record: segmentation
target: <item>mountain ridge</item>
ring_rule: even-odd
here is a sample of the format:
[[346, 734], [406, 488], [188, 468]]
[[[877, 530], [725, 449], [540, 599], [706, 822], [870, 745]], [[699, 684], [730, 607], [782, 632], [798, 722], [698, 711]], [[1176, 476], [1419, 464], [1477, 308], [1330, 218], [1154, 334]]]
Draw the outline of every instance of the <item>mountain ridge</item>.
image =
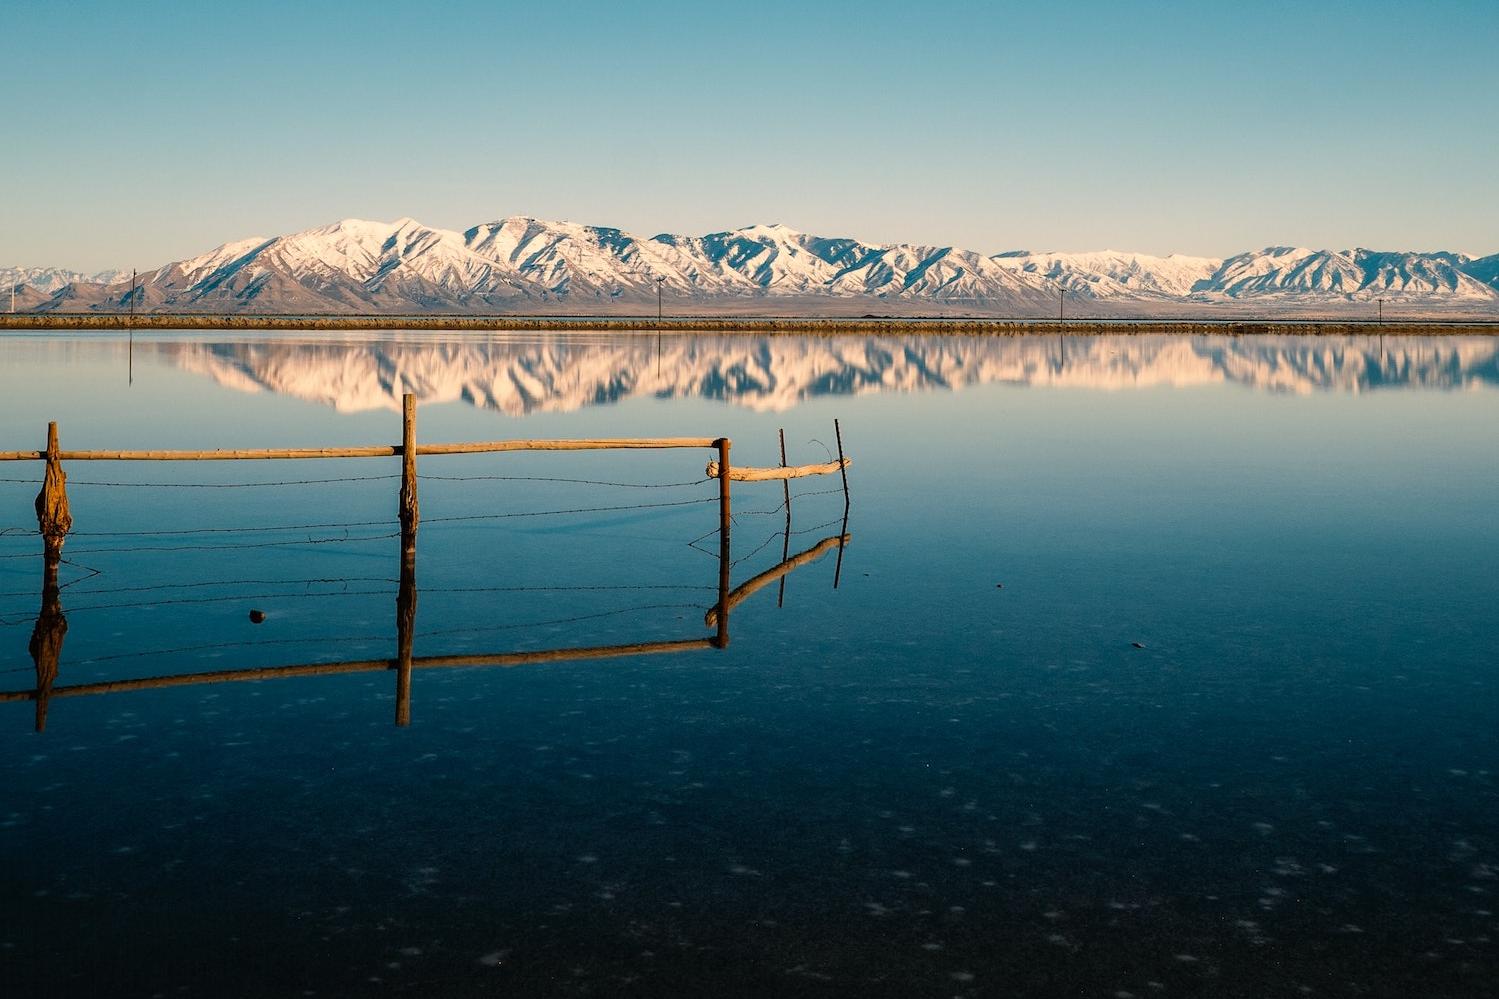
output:
[[1076, 252], [1010, 250], [988, 255], [957, 247], [872, 242], [810, 234], [779, 224], [755, 225], [696, 236], [662, 233], [647, 238], [614, 228], [512, 215], [460, 231], [430, 227], [410, 217], [384, 222], [351, 218], [281, 236], [244, 238], [141, 274], [134, 291], [123, 271], [90, 275], [45, 268], [0, 268], [0, 278], [27, 289], [27, 311], [298, 313], [642, 314], [655, 307], [658, 294], [675, 309], [814, 313], [864, 308], [897, 314], [1049, 316], [1068, 308], [1074, 316], [1124, 317], [1247, 309], [1270, 313], [1315, 310], [1344, 314], [1369, 312], [1377, 301], [1432, 313], [1499, 314], [1499, 254], [1476, 258], [1464, 253], [1271, 246], [1222, 258], [1109, 250]]

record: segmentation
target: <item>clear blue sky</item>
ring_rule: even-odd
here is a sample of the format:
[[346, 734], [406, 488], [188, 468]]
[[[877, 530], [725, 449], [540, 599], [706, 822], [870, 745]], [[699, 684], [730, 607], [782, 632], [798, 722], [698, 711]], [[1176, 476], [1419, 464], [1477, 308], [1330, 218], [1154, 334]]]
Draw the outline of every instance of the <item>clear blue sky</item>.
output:
[[0, 20], [0, 205], [0, 264], [148, 267], [248, 235], [274, 235], [346, 217], [414, 218], [453, 229], [515, 213], [617, 226], [641, 233], [710, 231], [772, 220], [819, 233], [994, 250], [1115, 248], [1216, 255], [1272, 244], [1499, 251], [1499, 2], [1071, 3], [699, 2], [79, 3], [8, 0]]

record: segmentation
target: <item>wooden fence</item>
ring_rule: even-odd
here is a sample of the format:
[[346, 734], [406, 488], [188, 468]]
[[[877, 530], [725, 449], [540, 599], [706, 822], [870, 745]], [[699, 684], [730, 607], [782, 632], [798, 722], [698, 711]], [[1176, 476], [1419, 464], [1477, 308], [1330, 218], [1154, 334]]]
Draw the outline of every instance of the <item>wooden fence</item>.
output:
[[[781, 432], [781, 466], [765, 468], [732, 467], [728, 437], [552, 440], [515, 440], [422, 444], [416, 440], [416, 399], [410, 393], [403, 397], [402, 444], [350, 447], [201, 450], [62, 450], [57, 423], [49, 423], [44, 450], [0, 451], [0, 461], [45, 461], [43, 481], [35, 503], [44, 567], [42, 603], [29, 647], [38, 679], [33, 689], [0, 691], [0, 703], [24, 700], [36, 701], [36, 730], [44, 730], [49, 699], [198, 684], [337, 674], [392, 669], [396, 672], [396, 724], [410, 724], [411, 671], [421, 668], [472, 666], [512, 666], [553, 661], [594, 659], [727, 647], [729, 610], [759, 589], [779, 579], [783, 600], [786, 575], [837, 547], [834, 587], [840, 579], [849, 508], [847, 470], [850, 460], [844, 455], [840, 427], [835, 419], [838, 460], [820, 464], [788, 467]], [[73, 520], [67, 494], [64, 461], [177, 461], [280, 460], [397, 457], [403, 459], [397, 505], [402, 565], [396, 599], [396, 654], [394, 658], [250, 668], [56, 686], [67, 621], [61, 603], [57, 569]], [[704, 618], [715, 633], [709, 638], [473, 655], [413, 656], [416, 601], [416, 541], [421, 518], [416, 460], [419, 456], [529, 451], [706, 448], [717, 455], [706, 467], [706, 478], [718, 480], [719, 539], [717, 601]], [[783, 485], [786, 526], [781, 563], [731, 590], [732, 481], [780, 481]], [[841, 476], [844, 507], [839, 532], [795, 556], [790, 555], [792, 478], [837, 473]]]

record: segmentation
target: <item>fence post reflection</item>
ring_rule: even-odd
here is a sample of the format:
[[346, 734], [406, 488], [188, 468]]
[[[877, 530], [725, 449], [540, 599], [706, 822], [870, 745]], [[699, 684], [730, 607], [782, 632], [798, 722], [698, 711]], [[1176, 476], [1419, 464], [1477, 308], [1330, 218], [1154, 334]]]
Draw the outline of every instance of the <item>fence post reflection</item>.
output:
[[731, 550], [730, 442], [728, 438], [721, 438], [716, 442], [719, 453], [719, 491], [720, 535], [717, 629], [713, 644], [721, 650], [729, 644], [728, 616], [728, 597], [730, 585]]
[[40, 611], [28, 647], [36, 672], [35, 705], [35, 731], [45, 731], [49, 695], [59, 672], [59, 662], [68, 624], [62, 609], [57, 578], [59, 559], [50, 549], [44, 557], [44, 581]]
[[402, 554], [399, 586], [396, 599], [397, 631], [396, 724], [401, 727], [409, 726], [411, 717], [410, 703], [414, 628], [417, 606], [415, 535], [403, 535], [401, 540]]

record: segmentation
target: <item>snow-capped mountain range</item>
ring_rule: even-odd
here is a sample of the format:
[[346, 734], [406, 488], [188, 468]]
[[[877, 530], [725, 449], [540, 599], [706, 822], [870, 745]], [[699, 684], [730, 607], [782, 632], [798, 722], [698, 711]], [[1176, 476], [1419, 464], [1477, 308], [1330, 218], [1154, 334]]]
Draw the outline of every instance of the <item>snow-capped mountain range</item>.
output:
[[701, 236], [637, 236], [613, 228], [513, 217], [458, 231], [430, 227], [408, 218], [389, 223], [351, 219], [275, 238], [251, 237], [142, 274], [133, 301], [128, 274], [81, 275], [55, 270], [11, 268], [0, 276], [28, 290], [26, 309], [57, 312], [118, 311], [288, 313], [642, 314], [654, 311], [658, 295], [675, 314], [916, 314], [1042, 317], [1055, 315], [1064, 293], [1072, 316], [1368, 314], [1377, 298], [1401, 315], [1499, 315], [1499, 254], [1483, 257], [1451, 252], [1396, 252], [1270, 247], [1221, 259], [1108, 251], [1073, 253], [1011, 251], [990, 255], [949, 247], [873, 243], [811, 235], [780, 225], [759, 225]]
[[93, 274], [51, 267], [0, 267], [0, 289], [7, 291], [13, 285], [25, 285], [41, 292], [50, 294], [69, 284], [80, 283], [97, 283], [106, 285], [128, 279], [130, 271], [108, 270]]
[[1272, 392], [1365, 391], [1389, 387], [1464, 389], [1499, 388], [1499, 337], [1396, 338], [1123, 336], [1119, 337], [968, 337], [964, 336], [852, 337], [669, 336], [658, 349], [654, 337], [553, 335], [544, 338], [465, 336], [439, 343], [426, 339], [323, 342], [259, 339], [234, 344], [167, 339], [135, 347], [158, 353], [184, 369], [207, 375], [224, 386], [248, 392], [270, 391], [349, 411], [399, 410], [403, 393], [411, 392], [424, 402], [461, 401], [514, 416], [543, 411], [567, 411], [639, 398], [713, 398], [761, 411], [785, 411], [818, 396], [944, 390], [989, 383], [1118, 390], [1232, 383]]

